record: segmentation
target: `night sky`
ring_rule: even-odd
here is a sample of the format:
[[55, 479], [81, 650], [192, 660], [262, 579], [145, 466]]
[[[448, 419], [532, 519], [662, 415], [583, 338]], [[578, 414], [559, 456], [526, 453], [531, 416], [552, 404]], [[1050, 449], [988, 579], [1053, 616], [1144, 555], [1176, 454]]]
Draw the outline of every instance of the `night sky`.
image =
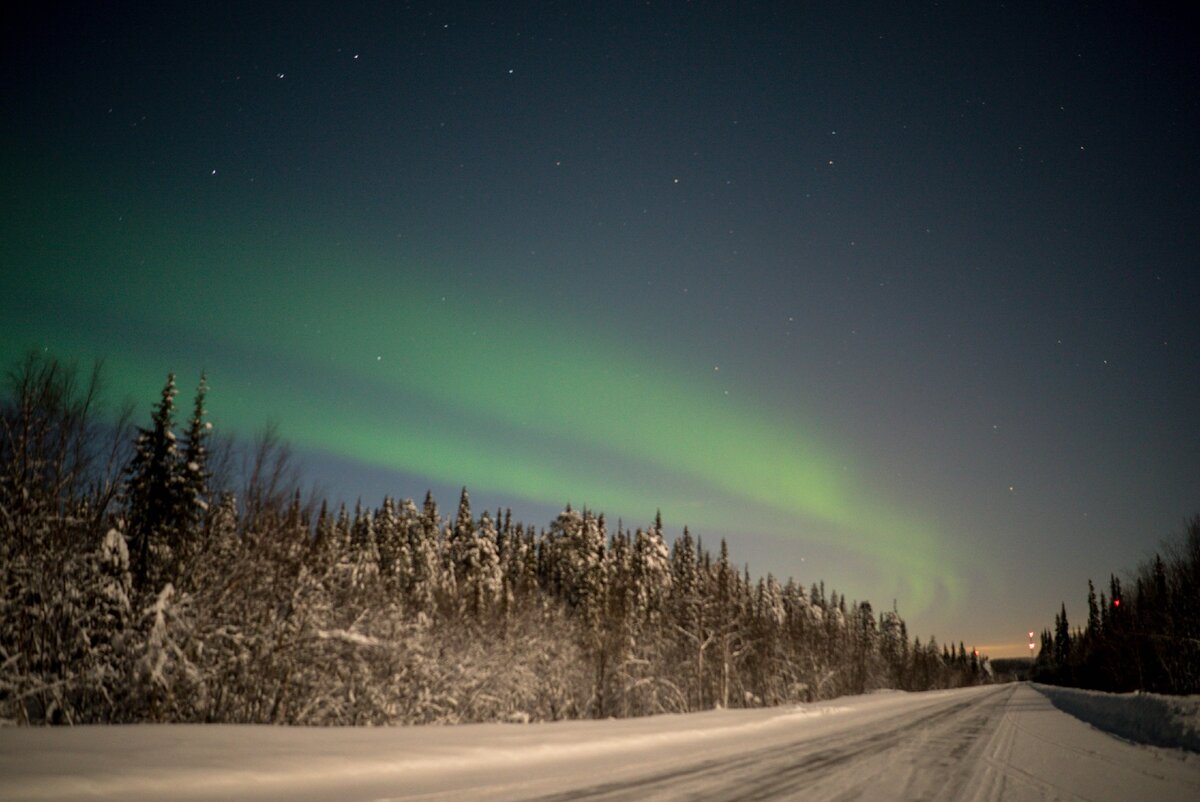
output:
[[428, 487], [451, 510], [465, 484], [477, 510], [509, 505], [522, 521], [544, 525], [569, 501], [645, 527], [660, 507], [670, 535], [686, 524], [714, 550], [722, 536], [751, 573], [818, 581], [887, 609], [896, 600], [912, 634], [964, 641], [996, 656], [1025, 653], [1026, 630], [1044, 628], [1065, 598], [1073, 623], [1083, 623], [1086, 580], [1130, 569], [1200, 509], [1200, 39], [1196, 19], [1135, 3], [540, 3], [278, 4], [155, 2], [6, 12], [3, 39], [0, 355], [7, 366], [32, 346], [69, 359], [106, 358], [113, 397], [133, 396], [144, 422], [169, 370], [177, 371], [186, 408], [203, 368], [212, 386], [208, 404], [216, 429], [246, 438], [273, 419], [330, 498], [379, 504], [384, 494], [421, 498]]

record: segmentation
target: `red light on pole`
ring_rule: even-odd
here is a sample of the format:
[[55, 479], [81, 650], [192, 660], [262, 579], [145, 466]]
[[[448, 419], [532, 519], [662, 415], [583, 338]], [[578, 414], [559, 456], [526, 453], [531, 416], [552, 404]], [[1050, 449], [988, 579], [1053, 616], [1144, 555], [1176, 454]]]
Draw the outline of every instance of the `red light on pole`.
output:
[[1113, 606], [1115, 607], [1119, 607], [1121, 603], [1121, 601], [1118, 597], [1113, 600]]

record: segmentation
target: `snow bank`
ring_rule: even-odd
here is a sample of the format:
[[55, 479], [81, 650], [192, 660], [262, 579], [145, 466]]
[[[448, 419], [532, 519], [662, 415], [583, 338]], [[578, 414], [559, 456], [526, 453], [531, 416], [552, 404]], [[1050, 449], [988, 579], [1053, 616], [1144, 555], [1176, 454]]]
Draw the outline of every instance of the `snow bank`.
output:
[[1059, 709], [1102, 730], [1139, 743], [1200, 752], [1200, 695], [1184, 696], [1170, 696], [1140, 692], [1117, 694], [1049, 686], [1033, 683], [1034, 687], [1048, 698]]

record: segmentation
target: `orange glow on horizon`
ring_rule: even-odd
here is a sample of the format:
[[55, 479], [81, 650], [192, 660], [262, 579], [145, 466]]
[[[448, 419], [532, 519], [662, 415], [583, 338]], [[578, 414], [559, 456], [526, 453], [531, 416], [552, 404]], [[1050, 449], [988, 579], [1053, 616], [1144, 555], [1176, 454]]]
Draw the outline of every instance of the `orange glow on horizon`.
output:
[[1017, 658], [1025, 658], [1029, 657], [1028, 643], [1024, 641], [1016, 641], [1004, 643], [981, 645], [974, 650], [981, 657], [986, 657], [990, 659]]

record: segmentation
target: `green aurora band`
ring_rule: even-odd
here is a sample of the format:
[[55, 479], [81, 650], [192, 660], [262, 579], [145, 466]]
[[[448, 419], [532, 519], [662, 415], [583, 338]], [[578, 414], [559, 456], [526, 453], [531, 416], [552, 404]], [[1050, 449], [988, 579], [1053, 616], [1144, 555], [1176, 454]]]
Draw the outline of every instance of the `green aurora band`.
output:
[[588, 314], [541, 304], [532, 297], [474, 282], [468, 291], [437, 280], [447, 272], [336, 241], [348, 239], [311, 229], [286, 236], [264, 234], [249, 217], [219, 221], [175, 213], [119, 214], [94, 193], [75, 194], [76, 203], [64, 205], [43, 194], [47, 207], [9, 210], [12, 231], [0, 252], [6, 265], [19, 265], [3, 301], [2, 356], [8, 365], [34, 343], [70, 356], [105, 357], [110, 383], [140, 400], [153, 398], [167, 370], [179, 370], [182, 396], [189, 395], [188, 371], [206, 369], [213, 388], [208, 405], [219, 427], [245, 434], [272, 418], [297, 446], [543, 504], [579, 499], [599, 508], [647, 512], [661, 507], [671, 520], [710, 530], [796, 536], [850, 550], [878, 566], [878, 574], [904, 588], [906, 604], [923, 609], [940, 590], [952, 603], [961, 597], [958, 561], [946, 537], [846, 480], [844, 459], [789, 407], [786, 413], [721, 393], [719, 384], [675, 370], [669, 355], [613, 335]]

